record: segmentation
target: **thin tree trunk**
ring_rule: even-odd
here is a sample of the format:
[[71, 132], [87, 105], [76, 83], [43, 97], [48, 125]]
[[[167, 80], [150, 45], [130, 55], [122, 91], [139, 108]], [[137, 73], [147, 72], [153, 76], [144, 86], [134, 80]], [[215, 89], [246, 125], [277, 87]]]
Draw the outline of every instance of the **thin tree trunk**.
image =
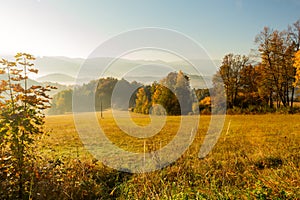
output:
[[272, 90], [270, 93], [269, 100], [270, 104], [270, 108], [273, 108], [273, 103], [272, 94]]
[[291, 108], [293, 108], [294, 97], [295, 87], [292, 87], [292, 91], [291, 100]]

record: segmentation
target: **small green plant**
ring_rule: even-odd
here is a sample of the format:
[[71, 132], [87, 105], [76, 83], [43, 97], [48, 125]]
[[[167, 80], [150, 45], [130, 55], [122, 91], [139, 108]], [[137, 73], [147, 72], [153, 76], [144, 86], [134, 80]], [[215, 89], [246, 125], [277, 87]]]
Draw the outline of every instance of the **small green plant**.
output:
[[255, 184], [256, 188], [253, 191], [253, 193], [256, 199], [264, 200], [267, 199], [271, 199], [272, 189], [267, 187], [267, 186], [264, 185], [261, 181], [257, 181]]
[[1, 150], [0, 161], [2, 181], [1, 188], [2, 197], [7, 198], [21, 199], [28, 198], [30, 195], [31, 172], [33, 172], [33, 165], [34, 155], [32, 152], [32, 148], [36, 135], [43, 133], [44, 115], [43, 110], [50, 107], [49, 96], [45, 93], [56, 88], [49, 86], [44, 87], [42, 86], [29, 85], [28, 76], [31, 73], [38, 73], [38, 70], [34, 68], [34, 64], [31, 62], [36, 59], [32, 55], [24, 53], [18, 53], [15, 57], [15, 61], [9, 61], [5, 59], [0, 60], [1, 67], [0, 72], [1, 76], [3, 77], [0, 84], [0, 93], [1, 97], [0, 102], [0, 132]]

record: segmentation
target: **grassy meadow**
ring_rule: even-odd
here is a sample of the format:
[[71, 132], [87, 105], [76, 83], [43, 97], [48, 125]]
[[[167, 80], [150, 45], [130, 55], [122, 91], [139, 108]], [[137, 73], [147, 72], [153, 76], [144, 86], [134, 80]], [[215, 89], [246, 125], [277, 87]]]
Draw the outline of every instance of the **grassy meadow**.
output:
[[[215, 146], [208, 156], [203, 159], [198, 159], [198, 153], [209, 124], [210, 116], [201, 116], [198, 131], [192, 144], [186, 152], [174, 163], [162, 169], [154, 172], [135, 174], [121, 172], [104, 166], [91, 155], [83, 146], [76, 131], [72, 115], [46, 116], [46, 134], [39, 140], [37, 149], [41, 162], [37, 177], [39, 183], [34, 185], [33, 191], [39, 191], [32, 196], [37, 198], [58, 199], [300, 199], [300, 115], [281, 115], [277, 114], [257, 115], [227, 115], [222, 134]], [[110, 112], [107, 111], [99, 122], [107, 136], [116, 145], [128, 151], [141, 152], [145, 151], [144, 140], [132, 137], [122, 132], [116, 124]], [[146, 140], [146, 151], [150, 152], [160, 148], [172, 140], [180, 124], [180, 117], [169, 116], [163, 129], [156, 135]], [[148, 116], [132, 113], [132, 120], [139, 125], [146, 125], [151, 121]]]

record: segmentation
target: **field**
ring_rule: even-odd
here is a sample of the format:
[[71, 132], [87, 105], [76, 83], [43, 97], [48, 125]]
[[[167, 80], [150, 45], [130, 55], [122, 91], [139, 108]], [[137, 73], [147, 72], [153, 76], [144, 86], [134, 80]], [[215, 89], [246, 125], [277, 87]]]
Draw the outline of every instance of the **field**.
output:
[[[41, 159], [45, 161], [42, 175], [44, 178], [51, 177], [52, 182], [46, 186], [38, 185], [36, 189], [42, 191], [37, 194], [41, 197], [65, 199], [206, 199], [300, 199], [300, 115], [286, 115], [268, 114], [266, 115], [227, 115], [221, 136], [213, 149], [208, 156], [202, 159], [198, 159], [198, 153], [209, 124], [210, 116], [201, 116], [198, 130], [193, 142], [185, 153], [175, 162], [161, 170], [144, 173], [132, 173], [121, 172], [104, 166], [87, 151], [83, 146], [76, 131], [72, 115], [46, 116], [46, 130], [49, 134], [42, 137], [39, 141], [38, 151]], [[149, 152], [160, 149], [173, 139], [180, 124], [180, 117], [167, 117], [166, 124], [160, 133], [146, 140], [135, 138], [123, 133], [116, 124], [110, 112], [105, 112], [103, 120], [99, 118], [99, 122], [108, 138], [116, 145], [128, 151], [135, 152]], [[133, 121], [140, 125], [146, 125], [151, 122], [149, 117], [137, 114], [132, 114]]]

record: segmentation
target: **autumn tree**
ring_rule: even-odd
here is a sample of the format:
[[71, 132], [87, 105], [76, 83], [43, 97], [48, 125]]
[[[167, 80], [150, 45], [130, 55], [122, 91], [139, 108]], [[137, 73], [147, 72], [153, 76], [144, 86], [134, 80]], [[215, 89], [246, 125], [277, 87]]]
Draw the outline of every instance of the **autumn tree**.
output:
[[210, 95], [209, 89], [205, 88], [201, 89], [194, 89], [194, 92], [198, 101], [200, 101], [206, 97], [209, 97]]
[[148, 87], [143, 87], [139, 88], [137, 93], [136, 96], [134, 112], [145, 114], [149, 114], [149, 110], [151, 106], [151, 99], [150, 92]]
[[[128, 81], [122, 78], [121, 80], [118, 80], [115, 86], [111, 92], [113, 93], [106, 95], [108, 96], [110, 95], [111, 97], [109, 98], [112, 98], [110, 104], [114, 109], [124, 110], [128, 110], [130, 108], [134, 107], [135, 102], [132, 102], [132, 97], [135, 97], [136, 95], [137, 90], [135, 90], [141, 86], [142, 85], [135, 82], [129, 83]], [[100, 99], [95, 99], [99, 102]]]
[[168, 88], [165, 86], [161, 84], [157, 84], [159, 85], [156, 85], [155, 91], [152, 97], [152, 100], [153, 114], [165, 114], [161, 112], [161, 108], [156, 106], [157, 104], [162, 106], [165, 110], [166, 114], [171, 115], [180, 115], [181, 113], [180, 109], [180, 105], [177, 98], [173, 92]]
[[297, 85], [300, 79], [300, 50], [298, 50], [295, 54], [294, 62], [294, 66], [296, 70], [296, 73], [294, 85], [295, 86]]
[[[241, 72], [244, 67], [248, 64], [249, 58], [246, 56], [236, 55], [232, 54], [228, 54], [224, 56], [222, 63], [216, 75], [217, 76], [221, 76], [219, 77], [223, 80], [220, 81], [224, 84], [224, 87], [226, 92], [227, 102], [227, 106], [228, 108], [232, 108], [239, 105], [239, 93], [242, 88], [241, 79]], [[216, 77], [214, 78], [215, 82], [219, 79]]]
[[252, 105], [258, 106], [259, 105], [263, 102], [263, 98], [262, 100], [258, 90], [259, 86], [260, 76], [260, 71], [258, 66], [254, 66], [250, 64], [244, 66], [240, 72], [240, 76], [241, 82], [240, 80], [241, 87], [240, 91], [241, 105], [242, 108], [246, 108]]
[[[130, 108], [134, 107], [135, 102], [135, 98], [129, 98], [129, 102], [123, 100], [130, 93], [132, 97], [135, 97], [136, 92], [136, 88], [138, 88], [142, 85], [136, 82], [129, 83], [127, 80], [123, 79], [118, 80], [118, 79], [112, 77], [108, 77], [106, 78], [102, 78], [97, 81], [97, 85], [95, 93], [95, 107], [99, 112], [101, 105], [103, 109], [111, 108], [113, 105], [115, 109], [119, 109], [126, 110]], [[112, 100], [112, 97], [114, 92], [116, 94]], [[95, 90], [93, 87], [92, 91]]]
[[51, 114], [49, 115], [56, 114], [63, 114], [67, 112], [72, 112], [72, 99], [73, 91], [70, 89], [66, 90], [64, 90], [54, 95], [52, 101], [52, 105], [47, 114]]
[[176, 83], [175, 88], [175, 93], [177, 97], [181, 107], [181, 114], [185, 115], [191, 112], [192, 110], [193, 97], [188, 76], [186, 75], [181, 71], [179, 71], [177, 75]]
[[294, 51], [299, 51], [300, 49], [300, 19], [296, 21], [293, 25], [288, 27], [288, 32], [293, 43]]
[[169, 88], [169, 89], [174, 91], [175, 89], [175, 88], [177, 81], [177, 72], [170, 72], [166, 77], [161, 80], [160, 79], [160, 84], [164, 85], [165, 87]]
[[100, 110], [101, 104], [103, 109], [106, 109], [111, 107], [111, 98], [114, 88], [118, 81], [118, 79], [110, 77], [106, 78], [103, 78], [99, 79], [96, 90], [95, 97], [95, 104], [96, 110]]
[[270, 91], [270, 107], [273, 107], [273, 99], [275, 99], [278, 108], [281, 104], [285, 107], [292, 105], [293, 99], [293, 95], [289, 95], [294, 92], [293, 86], [293, 82], [295, 74], [292, 63], [293, 63], [293, 50], [294, 52], [293, 44], [289, 33], [285, 31], [272, 30], [266, 26], [263, 31], [258, 35], [255, 40], [258, 45], [258, 50], [260, 53], [261, 60], [262, 72], [265, 76], [265, 84], [269, 84], [266, 88]]
[[[300, 20], [299, 18], [293, 25], [288, 27], [288, 33], [292, 42], [292, 45], [294, 54], [294, 56], [296, 52], [300, 50]], [[295, 90], [295, 85], [294, 83], [292, 88], [291, 103], [291, 107], [293, 107], [293, 103]], [[296, 72], [297, 74], [296, 67], [295, 69], [294, 67], [293, 74], [295, 77], [293, 78], [293, 82], [296, 82]]]
[[12, 192], [8, 198], [17, 199], [28, 199], [30, 179], [31, 176], [34, 156], [32, 148], [37, 135], [43, 133], [44, 115], [43, 110], [50, 107], [49, 101], [50, 97], [46, 93], [55, 87], [48, 86], [44, 87], [37, 85], [28, 86], [28, 75], [31, 73], [38, 73], [38, 70], [34, 68], [34, 64], [31, 62], [36, 59], [32, 55], [24, 53], [18, 53], [15, 57], [15, 61], [9, 61], [3, 58], [0, 62], [2, 66], [0, 69], [0, 73], [7, 76], [6, 80], [1, 80], [0, 91], [1, 96], [0, 105], [0, 133], [1, 149], [0, 162], [7, 162], [5, 163], [0, 163], [1, 167], [3, 164], [9, 166], [9, 172], [1, 173], [3, 175], [8, 174], [1, 182], [1, 188], [6, 188]]
[[190, 87], [189, 77], [181, 71], [177, 72], [172, 72], [168, 74], [165, 78], [160, 81], [160, 83], [154, 83], [151, 88], [152, 97], [152, 101], [153, 107], [156, 103], [162, 105], [165, 109], [168, 115], [185, 115], [192, 112], [192, 105], [195, 98]]

